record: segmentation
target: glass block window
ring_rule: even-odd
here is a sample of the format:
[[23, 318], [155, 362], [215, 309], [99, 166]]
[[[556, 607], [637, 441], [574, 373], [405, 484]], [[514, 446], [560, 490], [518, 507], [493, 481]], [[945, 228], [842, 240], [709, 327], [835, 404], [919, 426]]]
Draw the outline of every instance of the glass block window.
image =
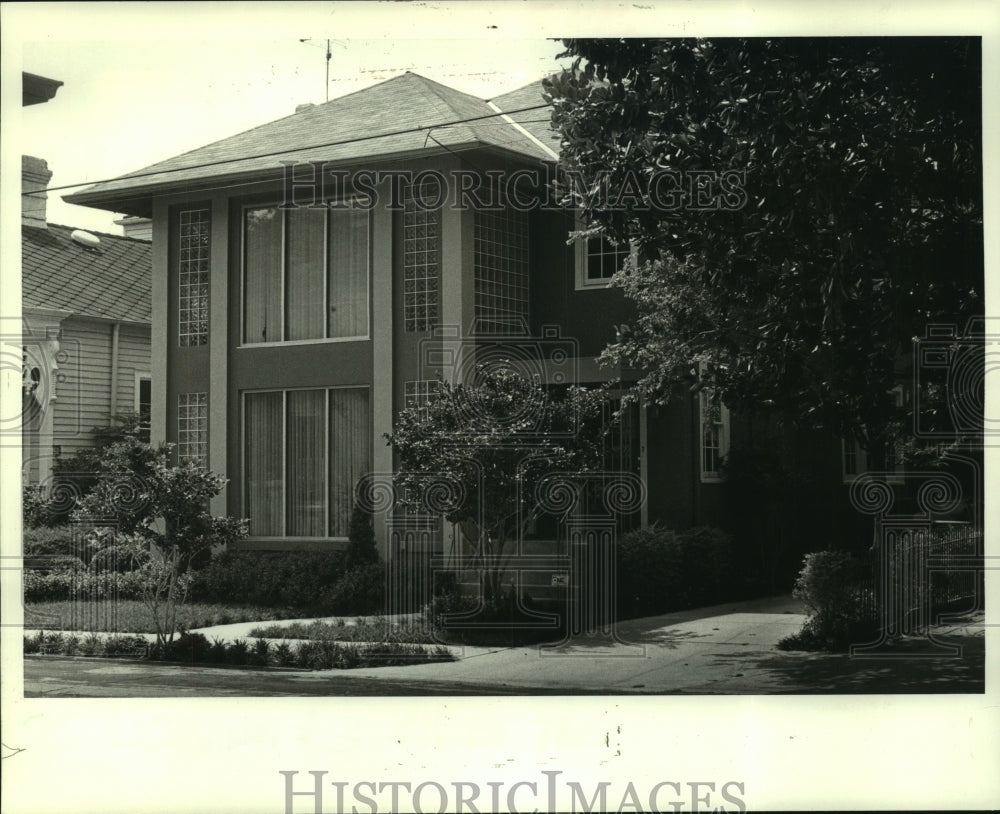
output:
[[429, 380], [414, 380], [405, 382], [404, 389], [404, 407], [408, 409], [413, 408], [421, 409], [437, 394], [438, 380], [433, 379]]
[[431, 178], [423, 181], [419, 186], [411, 184], [406, 186], [403, 192], [403, 222], [404, 330], [408, 332], [427, 331], [438, 325], [440, 310], [441, 215], [439, 209], [428, 210], [421, 207], [417, 201], [435, 201], [439, 196], [438, 179]]
[[210, 245], [210, 213], [208, 209], [196, 209], [180, 211], [178, 228], [179, 240], [178, 269], [179, 290], [178, 309], [178, 333], [180, 346], [206, 345], [208, 341]]
[[206, 392], [178, 394], [178, 421], [177, 444], [179, 463], [183, 464], [192, 461], [202, 466], [207, 466], [208, 456], [208, 401]]
[[507, 206], [501, 211], [476, 211], [474, 233], [475, 315], [480, 332], [497, 334], [518, 333], [528, 318], [528, 301], [529, 235], [527, 214]]

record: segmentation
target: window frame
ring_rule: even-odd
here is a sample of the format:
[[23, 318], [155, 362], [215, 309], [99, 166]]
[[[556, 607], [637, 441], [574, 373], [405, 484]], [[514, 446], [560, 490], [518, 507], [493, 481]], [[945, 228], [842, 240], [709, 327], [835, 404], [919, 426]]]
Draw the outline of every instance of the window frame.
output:
[[[575, 287], [575, 291], [597, 290], [608, 289], [610, 285], [611, 277], [598, 280], [590, 280], [588, 276], [591, 240], [609, 240], [606, 236], [602, 234], [592, 236], [586, 239], [578, 238], [574, 241]], [[637, 262], [637, 245], [635, 241], [630, 241], [627, 255], [633, 262]], [[576, 231], [581, 231], [586, 228], [582, 220], [577, 215], [576, 224]], [[619, 266], [615, 273], [620, 270]]]
[[[176, 323], [178, 346], [183, 348], [208, 346], [211, 335], [211, 289], [213, 222], [211, 206], [202, 205], [180, 207], [177, 211], [176, 228], [177, 317]], [[206, 213], [208, 240], [206, 263], [208, 268], [204, 271], [204, 281], [200, 280], [202, 272], [185, 272], [182, 267], [185, 261], [183, 257], [182, 234], [184, 216], [195, 213]], [[191, 325], [196, 324], [199, 320], [185, 319], [185, 300], [192, 299], [184, 294], [185, 286], [192, 286], [191, 281], [185, 282], [184, 274], [198, 274], [197, 286], [205, 285], [208, 289], [205, 297], [204, 322], [204, 330], [193, 332], [188, 329]]]
[[[329, 199], [321, 205], [326, 215], [324, 219], [324, 262], [323, 291], [325, 306], [325, 318], [329, 315], [330, 301], [329, 283], [330, 243], [330, 220], [332, 213], [348, 200], [357, 201], [367, 217], [367, 243], [364, 254], [365, 269], [364, 308], [366, 329], [364, 333], [352, 336], [270, 341], [246, 341], [246, 301], [247, 289], [246, 216], [248, 210], [275, 208], [281, 216], [281, 277], [280, 296], [282, 321], [281, 332], [283, 338], [287, 330], [286, 319], [287, 296], [288, 238], [287, 212], [292, 211], [288, 207], [281, 209], [282, 202], [275, 198], [253, 203], [241, 204], [239, 221], [240, 239], [239, 272], [240, 277], [239, 322], [239, 341], [236, 348], [262, 348], [367, 341], [372, 339], [372, 320], [371, 316], [372, 292], [373, 211], [370, 198], [359, 194]], [[325, 331], [329, 331], [328, 320], [324, 318]]]
[[[133, 402], [134, 410], [140, 420], [137, 426], [140, 431], [140, 435], [146, 443], [150, 443], [151, 433], [152, 391], [152, 377], [151, 372], [135, 370], [134, 373], [134, 385]], [[141, 382], [148, 381], [150, 385], [149, 412], [146, 423], [141, 422], [142, 414], [141, 403]]]
[[[288, 527], [288, 423], [288, 394], [292, 392], [324, 392], [324, 453], [323, 470], [327, 479], [324, 491], [325, 534], [320, 536], [309, 536], [280, 534], [248, 535], [247, 539], [254, 542], [275, 540], [289, 543], [344, 542], [349, 541], [349, 535], [331, 535], [330, 510], [330, 484], [332, 463], [330, 452], [330, 392], [334, 390], [361, 390], [367, 394], [367, 408], [371, 422], [372, 396], [372, 387], [366, 384], [351, 384], [347, 385], [255, 388], [240, 391], [240, 423], [239, 428], [240, 450], [240, 516], [250, 519], [249, 502], [249, 485], [247, 476], [248, 456], [246, 440], [247, 395], [280, 393], [282, 397], [281, 481], [282, 485], [281, 506], [281, 527], [283, 533]], [[347, 518], [348, 527], [351, 518]], [[372, 451], [369, 447], [369, 457]]]
[[[700, 482], [704, 484], [721, 483], [725, 480], [720, 469], [711, 470], [705, 469], [705, 453], [706, 449], [704, 432], [707, 416], [707, 409], [711, 401], [712, 387], [703, 387], [695, 394], [698, 401], [697, 418], [697, 448]], [[729, 452], [731, 441], [731, 416], [729, 408], [720, 401], [718, 405], [719, 415], [717, 423], [719, 428], [717, 458], [720, 465]], [[704, 370], [704, 363], [699, 363], [699, 376]]]
[[[177, 435], [177, 457], [179, 465], [184, 465], [189, 462], [193, 462], [204, 468], [208, 467], [209, 459], [209, 442], [208, 438], [209, 430], [209, 395], [207, 391], [191, 391], [177, 393], [177, 413], [176, 417]], [[196, 406], [200, 410], [203, 406], [205, 413], [204, 418], [205, 422], [204, 437], [194, 442], [182, 440], [184, 432], [186, 428], [182, 429], [182, 419], [190, 420], [188, 416], [182, 417], [182, 401], [185, 398], [197, 397], [199, 402]], [[184, 447], [195, 443], [205, 451], [196, 455], [190, 455], [184, 451]], [[190, 408], [190, 403], [184, 406]]]
[[[868, 456], [855, 439], [841, 438], [841, 479], [843, 484], [847, 485], [851, 484], [859, 477], [868, 472]], [[899, 451], [893, 444], [894, 448], [888, 457], [891, 461], [891, 467], [886, 468], [889, 473], [886, 477], [886, 482], [892, 484], [903, 484], [905, 468]], [[902, 384], [898, 384], [888, 391], [894, 395], [897, 408], [905, 405], [905, 392]], [[847, 472], [847, 460], [850, 454], [854, 454], [856, 471], [852, 473]]]

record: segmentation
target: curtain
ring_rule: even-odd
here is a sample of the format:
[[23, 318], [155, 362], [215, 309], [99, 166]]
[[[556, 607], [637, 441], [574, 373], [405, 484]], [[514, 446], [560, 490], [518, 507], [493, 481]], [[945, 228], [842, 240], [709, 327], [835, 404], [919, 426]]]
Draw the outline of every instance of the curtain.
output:
[[244, 228], [244, 326], [243, 341], [248, 343], [263, 342], [280, 342], [284, 336], [281, 321], [282, 282], [282, 223], [281, 212], [275, 207], [263, 207], [246, 210]]
[[353, 504], [353, 491], [360, 477], [370, 471], [370, 419], [368, 390], [359, 388], [329, 390], [330, 420], [330, 535], [346, 538]]
[[287, 263], [286, 340], [323, 339], [326, 323], [324, 293], [325, 259], [325, 228], [327, 211], [323, 209], [300, 208], [287, 211]]
[[328, 336], [333, 337], [351, 337], [366, 336], [368, 332], [368, 272], [369, 250], [369, 213], [361, 209], [335, 208], [330, 210], [329, 293], [329, 318]]
[[283, 467], [283, 394], [279, 392], [267, 393], [251, 393], [245, 395], [245, 438], [246, 506], [250, 521], [250, 535], [255, 536], [283, 536], [283, 523], [282, 513], [283, 495], [282, 471]]
[[326, 510], [325, 497], [326, 488], [325, 413], [326, 392], [322, 390], [288, 391], [287, 398], [286, 472], [287, 536], [325, 537]]

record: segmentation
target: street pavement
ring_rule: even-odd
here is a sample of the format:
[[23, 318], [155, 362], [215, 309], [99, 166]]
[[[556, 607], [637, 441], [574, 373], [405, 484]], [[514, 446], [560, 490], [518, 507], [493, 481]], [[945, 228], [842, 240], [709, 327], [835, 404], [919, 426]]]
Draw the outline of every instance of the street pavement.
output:
[[[26, 656], [24, 689], [26, 697], [83, 696], [143, 697], [160, 696], [352, 695], [667, 694], [973, 693], [984, 692], [985, 641], [980, 615], [933, 628], [936, 644], [925, 638], [912, 638], [887, 647], [875, 658], [857, 658], [850, 655], [777, 650], [777, 641], [800, 630], [806, 618], [800, 604], [789, 596], [729, 604], [621, 622], [606, 636], [577, 637], [561, 645], [508, 648], [452, 647], [456, 662], [323, 671], [197, 667], [157, 663], [43, 656]], [[261, 622], [202, 629], [209, 638], [241, 639]], [[957, 657], [941, 652], [942, 645], [958, 646]], [[912, 658], [932, 650], [932, 657]]]

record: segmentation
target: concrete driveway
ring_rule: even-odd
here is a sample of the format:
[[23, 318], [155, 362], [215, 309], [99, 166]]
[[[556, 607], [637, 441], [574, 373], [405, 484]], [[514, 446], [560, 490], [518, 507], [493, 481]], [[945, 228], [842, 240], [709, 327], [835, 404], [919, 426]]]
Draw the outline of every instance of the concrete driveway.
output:
[[[925, 693], [983, 692], [985, 651], [982, 620], [974, 617], [934, 630], [937, 639], [961, 646], [960, 658], [897, 658], [922, 641], [903, 642], [886, 658], [855, 659], [845, 654], [782, 652], [775, 647], [780, 639], [799, 630], [806, 618], [799, 603], [788, 596], [715, 606], [619, 623], [612, 634], [575, 639], [560, 645], [514, 648], [453, 647], [456, 662], [315, 672], [291, 670], [229, 669], [94, 659], [30, 657], [25, 660], [25, 695], [37, 696], [362, 695], [644, 694]], [[231, 639], [247, 636], [254, 623], [202, 629], [207, 636]]]

